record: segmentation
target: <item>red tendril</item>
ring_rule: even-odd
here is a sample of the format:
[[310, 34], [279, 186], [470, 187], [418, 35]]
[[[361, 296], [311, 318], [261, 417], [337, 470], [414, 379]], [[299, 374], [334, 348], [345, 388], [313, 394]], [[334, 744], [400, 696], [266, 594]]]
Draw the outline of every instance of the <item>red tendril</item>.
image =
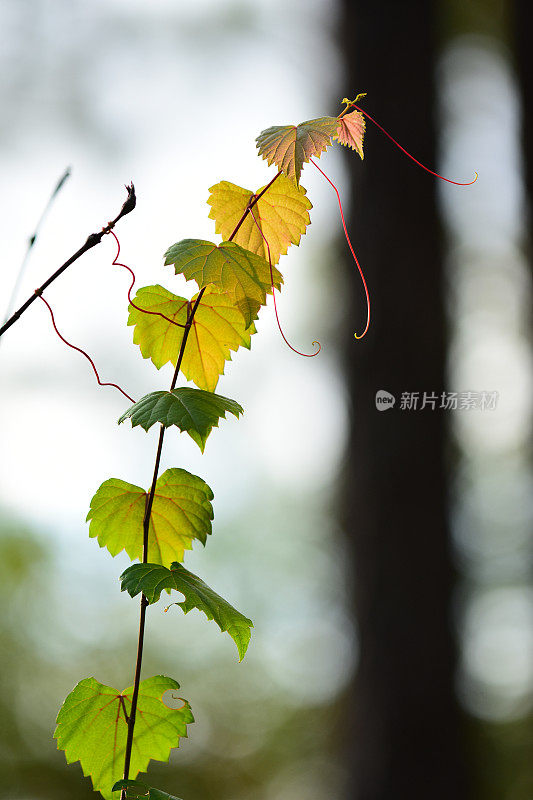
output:
[[56, 325], [53, 311], [50, 305], [42, 295], [38, 295], [47, 307], [50, 313], [54, 329], [59, 338], [70, 348], [79, 352], [89, 361], [95, 374], [97, 381], [100, 386], [111, 386], [117, 389], [129, 400], [135, 404], [135, 400], [128, 395], [121, 387], [114, 383], [106, 382], [101, 382], [98, 372], [92, 359], [84, 350], [72, 344], [65, 339], [59, 331]]
[[367, 319], [365, 328], [362, 334], [353, 333], [356, 339], [362, 339], [367, 333], [370, 323], [370, 301], [369, 294], [365, 278], [361, 267], [350, 240], [345, 221], [342, 204], [339, 192], [336, 186], [312, 158], [309, 160], [319, 171], [333, 188], [337, 196], [344, 233], [350, 250], [358, 269], [363, 285], [365, 291], [367, 308]]
[[131, 298], [131, 292], [136, 281], [136, 277], [132, 269], [128, 266], [117, 261], [120, 255], [121, 248], [119, 240], [113, 230], [108, 231], [115, 239], [117, 246], [117, 252], [112, 264], [122, 267], [129, 271], [132, 277], [132, 281], [127, 294], [130, 305], [137, 310], [145, 314], [156, 315], [161, 317], [173, 325], [183, 328], [187, 326], [177, 322], [159, 312], [151, 311], [142, 308], [136, 305]]
[[460, 182], [449, 179], [428, 168], [414, 157], [387, 132], [372, 116], [355, 104], [350, 105], [365, 116], [383, 132], [400, 150], [425, 171], [434, 176], [452, 184], [460, 186], [469, 186], [476, 182], [478, 178], [478, 173], [475, 171], [475, 178], [469, 182]]
[[279, 330], [282, 337], [287, 346], [294, 352], [299, 355], [305, 357], [314, 357], [318, 355], [321, 350], [321, 344], [317, 341], [312, 342], [313, 345], [318, 345], [318, 349], [315, 353], [307, 354], [299, 351], [290, 344], [284, 334], [279, 318], [276, 301], [272, 265], [270, 249], [269, 244], [254, 214], [253, 210], [250, 206], [249, 211], [257, 228], [263, 239], [267, 248], [269, 265], [270, 269], [271, 285], [275, 314]]

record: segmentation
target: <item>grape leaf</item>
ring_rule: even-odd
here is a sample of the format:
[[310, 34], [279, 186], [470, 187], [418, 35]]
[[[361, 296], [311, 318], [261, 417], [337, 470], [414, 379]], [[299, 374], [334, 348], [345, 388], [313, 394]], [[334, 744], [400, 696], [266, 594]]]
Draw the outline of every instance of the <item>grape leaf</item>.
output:
[[127, 800], [140, 800], [140, 798], [147, 798], [147, 800], [179, 800], [181, 799], [157, 789], [156, 789], [136, 780], [119, 780], [113, 787], [113, 791], [125, 789]]
[[[245, 319], [245, 328], [249, 327], [255, 319], [260, 308], [266, 301], [266, 295], [271, 293], [271, 276], [269, 264], [261, 257], [243, 248], [234, 242], [223, 242], [218, 246], [206, 240], [186, 239], [171, 246], [165, 253], [165, 265], [174, 264], [176, 274], [182, 273], [187, 280], [194, 279], [200, 289], [211, 283], [228, 294]], [[274, 286], [279, 290], [283, 281], [281, 274], [274, 266], [272, 270]]]
[[[292, 243], [298, 245], [310, 222], [309, 211], [313, 206], [306, 196], [306, 190], [281, 174], [268, 190], [257, 202], [253, 208], [254, 217], [269, 244], [272, 264], [277, 264], [281, 255], [285, 254]], [[216, 224], [215, 230], [225, 239], [229, 237], [242, 217], [250, 200], [255, 195], [250, 191], [225, 180], [211, 187], [208, 203], [211, 207], [209, 218], [214, 219]], [[268, 260], [268, 248], [251, 214], [248, 214], [234, 238], [236, 243]], [[262, 187], [255, 193], [259, 196], [266, 187]]]
[[151, 426], [158, 422], [167, 427], [175, 424], [182, 432], [187, 432], [200, 448], [203, 453], [206, 441], [213, 427], [218, 427], [219, 418], [225, 418], [227, 411], [237, 417], [244, 412], [242, 407], [235, 401], [217, 394], [187, 387], [182, 387], [169, 391], [158, 391], [148, 394], [128, 409], [118, 420], [119, 424], [130, 417], [132, 426], [141, 425], [147, 432]]
[[362, 113], [358, 111], [353, 111], [338, 119], [338, 127], [336, 137], [338, 142], [357, 151], [361, 158], [364, 159], [363, 146], [363, 142], [366, 126], [364, 117]]
[[323, 117], [303, 122], [298, 125], [276, 126], [264, 130], [256, 139], [257, 147], [262, 158], [267, 160], [269, 167], [273, 162], [284, 173], [298, 185], [304, 161], [308, 162], [312, 156], [320, 157], [321, 153], [331, 144], [332, 137], [337, 134], [338, 120], [334, 117]]
[[[183, 560], [185, 549], [192, 549], [193, 539], [198, 539], [205, 545], [207, 535], [211, 534], [213, 514], [211, 502], [213, 494], [208, 485], [200, 478], [182, 469], [173, 468], [165, 471], [157, 480], [149, 527], [148, 556], [149, 561], [169, 566], [174, 560]], [[143, 523], [147, 494], [144, 489], [121, 480], [112, 478], [104, 482], [92, 498], [87, 519], [90, 523], [89, 536], [97, 539], [100, 547], [106, 547], [113, 557], [124, 549], [132, 560], [143, 557]]]
[[247, 649], [251, 634], [250, 629], [253, 625], [252, 621], [244, 616], [203, 582], [200, 578], [176, 562], [168, 569], [157, 564], [146, 563], [133, 565], [126, 569], [120, 577], [122, 591], [127, 591], [133, 597], [142, 592], [150, 603], [158, 602], [162, 589], [174, 589], [185, 595], [185, 600], [177, 603], [186, 613], [195, 607], [203, 612], [209, 620], [214, 620], [223, 632], [227, 631], [236, 644], [239, 654], [239, 660], [243, 659]]
[[[256, 332], [253, 324], [246, 330], [242, 315], [227, 296], [212, 286], [208, 286], [196, 310], [180, 368], [188, 380], [192, 380], [199, 388], [212, 392], [216, 387], [220, 375], [224, 373], [225, 360], [231, 360], [231, 352], [243, 346], [249, 349], [251, 345], [251, 335]], [[150, 358], [158, 369], [168, 362], [176, 365], [183, 336], [184, 329], [155, 314], [146, 314], [131, 306], [127, 325], [134, 325], [133, 342], [139, 345], [144, 358]], [[139, 289], [134, 299], [135, 305], [153, 312], [159, 312], [178, 323], [185, 324], [187, 317], [187, 300], [177, 296], [157, 284]], [[191, 305], [197, 300], [196, 296], [191, 299]]]
[[[80, 762], [85, 776], [91, 776], [95, 791], [99, 791], [108, 800], [119, 797], [111, 789], [123, 774], [128, 725], [126, 715], [130, 713], [133, 687], [126, 689], [121, 693], [91, 677], [81, 680], [64, 701], [57, 717], [57, 726], [54, 734], [58, 748], [64, 750], [67, 763]], [[155, 676], [141, 681], [139, 692], [130, 769], [130, 773], [134, 776], [147, 769], [150, 759], [168, 761], [171, 748], [179, 747], [179, 739], [187, 736], [187, 725], [195, 721], [186, 700], [179, 709], [169, 708], [161, 699], [165, 692], [179, 690], [179, 684], [173, 679], [163, 676]]]

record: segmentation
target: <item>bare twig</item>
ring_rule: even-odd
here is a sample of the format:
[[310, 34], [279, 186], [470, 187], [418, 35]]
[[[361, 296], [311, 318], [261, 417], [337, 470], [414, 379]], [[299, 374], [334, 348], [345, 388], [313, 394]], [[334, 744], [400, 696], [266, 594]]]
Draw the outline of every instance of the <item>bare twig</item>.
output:
[[136, 207], [136, 197], [133, 182], [127, 188], [128, 195], [118, 215], [111, 221], [98, 233], [93, 233], [89, 235], [84, 245], [77, 251], [48, 278], [4, 324], [0, 329], [0, 336], [17, 321], [20, 317], [34, 301], [37, 297], [41, 295], [47, 287], [73, 263], [89, 250], [100, 243], [103, 236], [111, 231], [118, 221], [124, 216], [131, 212]]

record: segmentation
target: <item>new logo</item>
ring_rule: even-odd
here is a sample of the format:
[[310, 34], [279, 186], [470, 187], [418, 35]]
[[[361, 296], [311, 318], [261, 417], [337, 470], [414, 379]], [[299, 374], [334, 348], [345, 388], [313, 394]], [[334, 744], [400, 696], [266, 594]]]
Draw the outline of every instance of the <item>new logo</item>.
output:
[[384, 411], [393, 408], [396, 398], [390, 393], [384, 390], [377, 390], [375, 398], [375, 402], [377, 410]]

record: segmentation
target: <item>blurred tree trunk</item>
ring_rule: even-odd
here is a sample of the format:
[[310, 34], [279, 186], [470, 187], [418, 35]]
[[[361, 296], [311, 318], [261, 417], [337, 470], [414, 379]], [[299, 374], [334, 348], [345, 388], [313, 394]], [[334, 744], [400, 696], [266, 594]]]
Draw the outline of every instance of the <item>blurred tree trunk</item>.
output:
[[533, 195], [533, 43], [533, 7], [529, 0], [515, 0], [514, 7], [515, 54], [517, 70], [517, 75], [522, 101], [522, 145], [526, 186], [530, 206], [529, 213], [530, 222], [532, 217], [531, 206]]
[[[401, 392], [433, 392], [440, 397], [445, 385], [446, 331], [444, 315], [442, 249], [436, 202], [436, 181], [410, 161], [368, 121], [364, 164], [350, 151], [349, 163], [354, 186], [350, 226], [356, 250], [365, 269], [372, 300], [372, 324], [366, 339], [347, 342], [345, 363], [353, 408], [344, 497], [345, 528], [355, 570], [354, 600], [360, 643], [360, 658], [354, 694], [349, 706], [348, 762], [352, 771], [346, 797], [358, 800], [458, 800], [467, 796], [461, 754], [459, 715], [454, 694], [456, 648], [451, 630], [453, 575], [447, 519], [446, 416], [440, 410], [399, 410]], [[346, 90], [351, 98], [359, 91], [369, 92], [361, 104], [424, 164], [435, 166], [434, 3], [423, 0], [343, 0], [341, 26], [347, 70]], [[360, 333], [364, 325], [364, 294], [353, 263], [349, 263], [349, 328]], [[395, 409], [377, 412], [374, 394], [382, 388], [396, 395]]]

